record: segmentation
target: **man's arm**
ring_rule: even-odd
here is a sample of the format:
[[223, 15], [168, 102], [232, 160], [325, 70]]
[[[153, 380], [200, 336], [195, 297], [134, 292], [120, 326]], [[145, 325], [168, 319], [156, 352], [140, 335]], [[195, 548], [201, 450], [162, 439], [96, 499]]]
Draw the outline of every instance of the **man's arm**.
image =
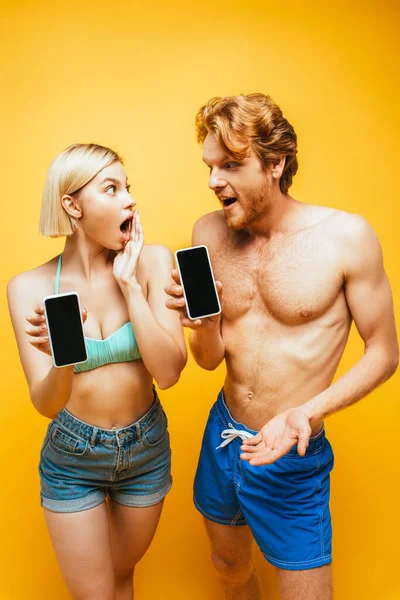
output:
[[221, 333], [221, 325], [220, 318], [212, 323], [193, 329], [190, 335], [189, 343], [193, 357], [198, 365], [207, 370], [215, 370], [218, 365], [222, 362], [225, 356], [225, 349]]
[[[182, 326], [192, 329], [189, 340], [189, 344], [194, 358], [198, 365], [207, 370], [213, 370], [223, 361], [225, 354], [225, 347], [222, 339], [221, 330], [221, 315], [200, 319], [193, 321], [188, 318], [186, 308], [184, 296], [178, 271], [174, 270], [172, 273], [173, 284], [165, 288], [166, 293], [170, 296], [166, 303], [167, 307], [180, 313], [181, 322]], [[215, 212], [200, 218], [196, 223], [193, 230], [192, 241], [192, 245], [195, 246], [204, 244], [209, 248], [212, 260], [212, 254], [213, 238], [216, 234], [214, 225], [215, 223]], [[222, 282], [216, 281], [217, 290], [221, 301], [222, 297]]]
[[316, 422], [354, 403], [372, 391], [394, 374], [398, 365], [399, 351], [394, 317], [392, 295], [388, 279], [384, 269], [381, 247], [375, 232], [364, 219], [351, 215], [356, 221], [350, 244], [346, 270], [344, 274], [346, 300], [358, 331], [364, 342], [364, 355], [350, 370], [327, 389], [300, 407], [310, 419], [310, 423]]
[[374, 232], [367, 222], [359, 216], [351, 215], [350, 226], [345, 239], [346, 256], [344, 274], [346, 300], [359, 333], [363, 340], [365, 348], [363, 357], [344, 375], [328, 388], [299, 407], [287, 410], [273, 418], [262, 428], [258, 434], [243, 444], [241, 458], [249, 461], [253, 465], [270, 464], [285, 454], [297, 443], [299, 454], [303, 456], [307, 448], [313, 424], [361, 399], [393, 375], [398, 365], [399, 353], [394, 317], [392, 296], [389, 283], [384, 269], [381, 246]]
[[[222, 338], [222, 315], [215, 317], [207, 318], [202, 320], [202, 325], [192, 328], [189, 340], [189, 343], [193, 357], [198, 365], [207, 370], [214, 370], [223, 361], [225, 354], [225, 347]], [[198, 220], [195, 224], [192, 235], [192, 246], [204, 244], [208, 247], [212, 259], [212, 251], [214, 239], [213, 237], [216, 233], [213, 224], [215, 214], [206, 215]], [[218, 294], [222, 300], [222, 282], [216, 282]]]

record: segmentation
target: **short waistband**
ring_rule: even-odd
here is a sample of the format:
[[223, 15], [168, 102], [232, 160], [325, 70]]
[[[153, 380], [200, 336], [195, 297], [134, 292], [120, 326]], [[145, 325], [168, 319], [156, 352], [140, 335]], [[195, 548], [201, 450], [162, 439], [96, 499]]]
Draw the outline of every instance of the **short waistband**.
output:
[[162, 409], [161, 404], [155, 389], [154, 390], [154, 400], [148, 411], [137, 421], [127, 426], [115, 429], [106, 429], [94, 426], [79, 419], [73, 415], [65, 408], [62, 409], [53, 422], [80, 436], [85, 439], [90, 440], [92, 444], [96, 441], [119, 444], [124, 441], [132, 441], [136, 440], [140, 441], [143, 434], [152, 427], [154, 423], [158, 418]]
[[[231, 427], [238, 430], [243, 430], [255, 436], [258, 432], [247, 427], [243, 424], [236, 421], [232, 416], [225, 402], [224, 393], [222, 388], [217, 398], [216, 405], [219, 415], [226, 427]], [[309, 445], [307, 449], [307, 453], [311, 453], [319, 449], [322, 444], [325, 437], [325, 431], [324, 424], [322, 424], [322, 428], [316, 435], [309, 438]], [[297, 448], [297, 444], [286, 454], [292, 454], [298, 456]]]

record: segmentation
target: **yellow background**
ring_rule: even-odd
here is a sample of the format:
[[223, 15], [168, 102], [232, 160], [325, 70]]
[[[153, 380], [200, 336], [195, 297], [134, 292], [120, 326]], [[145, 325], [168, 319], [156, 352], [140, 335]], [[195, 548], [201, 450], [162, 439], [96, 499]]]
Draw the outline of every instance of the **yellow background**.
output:
[[[399, 9], [396, 1], [342, 2], [227, 0], [192, 3], [181, 0], [137, 2], [84, 1], [56, 2], [26, 0], [2, 5], [1, 58], [1, 188], [2, 290], [13, 275], [42, 263], [62, 250], [63, 240], [40, 238], [37, 231], [41, 194], [47, 170], [55, 155], [73, 142], [97, 142], [114, 148], [123, 155], [142, 218], [147, 242], [163, 243], [173, 250], [190, 244], [191, 226], [200, 215], [218, 208], [212, 193], [207, 188], [207, 170], [201, 161], [201, 149], [195, 144], [193, 120], [197, 109], [212, 96], [260, 91], [272, 95], [298, 132], [300, 168], [291, 193], [301, 200], [361, 213], [372, 223], [382, 242], [386, 266], [396, 298], [400, 283], [398, 270], [399, 170], [398, 39]], [[334, 587], [337, 600], [396, 600], [400, 599], [399, 566], [399, 381], [396, 377], [355, 406], [328, 419], [327, 430], [337, 456], [332, 478], [332, 509], [334, 532]], [[8, 316], [5, 297], [2, 293], [1, 394], [1, 493], [0, 600], [68, 599], [48, 538], [39, 502], [38, 456], [47, 423], [30, 403]], [[160, 394], [169, 416], [172, 438], [174, 481], [153, 546], [137, 569], [137, 600], [167, 599], [216, 600], [221, 597], [210, 563], [208, 545], [201, 520], [191, 503], [191, 489], [205, 418], [225, 375], [223, 366], [213, 373], [201, 371], [191, 359], [177, 386]], [[256, 560], [267, 598], [277, 599], [274, 571], [256, 551]], [[362, 355], [363, 347], [354, 330], [338, 373], [343, 373]]]

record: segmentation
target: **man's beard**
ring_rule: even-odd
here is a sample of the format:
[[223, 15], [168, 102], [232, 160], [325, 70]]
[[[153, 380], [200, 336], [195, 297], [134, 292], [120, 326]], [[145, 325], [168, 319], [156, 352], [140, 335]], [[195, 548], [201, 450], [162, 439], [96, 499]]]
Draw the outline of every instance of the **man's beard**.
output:
[[241, 215], [234, 217], [230, 217], [229, 214], [225, 216], [228, 227], [234, 230], [240, 230], [245, 228], [265, 215], [267, 211], [268, 202], [266, 200], [268, 197], [268, 188], [266, 184], [250, 196], [247, 196], [245, 206], [241, 205], [238, 199], [241, 209]]

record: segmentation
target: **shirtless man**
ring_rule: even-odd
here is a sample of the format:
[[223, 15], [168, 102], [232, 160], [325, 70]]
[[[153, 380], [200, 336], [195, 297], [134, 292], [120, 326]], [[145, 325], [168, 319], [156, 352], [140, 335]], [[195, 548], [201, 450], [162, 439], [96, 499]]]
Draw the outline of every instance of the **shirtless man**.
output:
[[[380, 243], [371, 227], [362, 217], [326, 207], [304, 204], [287, 194], [297, 167], [296, 133], [271, 98], [260, 94], [212, 99], [196, 116], [198, 141], [204, 144], [203, 160], [210, 169], [209, 185], [220, 201], [223, 209], [204, 216], [194, 226], [193, 245], [208, 245], [222, 302], [222, 316], [194, 321], [188, 320], [178, 274], [174, 271], [167, 307], [180, 311], [182, 325], [192, 328], [190, 346], [195, 360], [203, 369], [214, 370], [225, 358], [227, 371], [224, 387], [210, 413], [205, 432], [195, 483], [194, 502], [204, 518], [212, 546], [212, 561], [222, 580], [227, 600], [260, 600], [260, 585], [250, 556], [253, 535], [266, 559], [277, 568], [281, 600], [331, 600], [331, 526], [329, 506], [329, 474], [333, 465], [333, 454], [323, 428], [323, 419], [363, 398], [392, 375], [398, 365], [398, 349], [390, 287], [383, 265]], [[343, 376], [331, 385], [348, 338], [353, 319], [365, 345], [364, 356]]]

